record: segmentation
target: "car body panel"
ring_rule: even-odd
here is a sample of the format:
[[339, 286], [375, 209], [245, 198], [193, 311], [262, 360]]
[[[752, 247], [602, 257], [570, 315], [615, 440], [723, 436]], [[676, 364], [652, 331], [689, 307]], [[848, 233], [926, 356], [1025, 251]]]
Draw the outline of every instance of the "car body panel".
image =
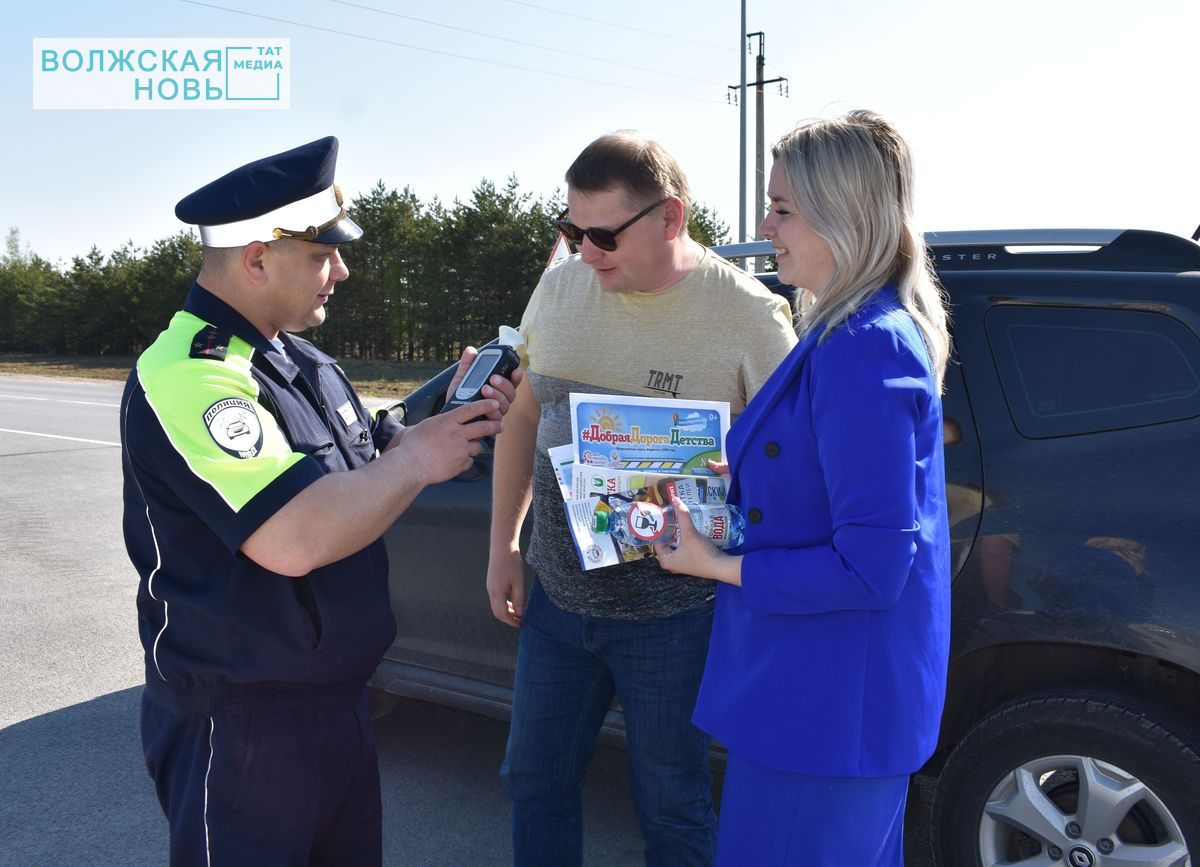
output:
[[[1181, 238], [1150, 232], [1112, 230], [1025, 231], [930, 234], [931, 254], [949, 298], [956, 357], [945, 378], [946, 462], [954, 579], [950, 686], [943, 726], [944, 749], [989, 707], [1030, 689], [1081, 682], [1129, 685], [1194, 714], [1200, 703], [1200, 501], [1193, 495], [1200, 472], [1200, 417], [1173, 416], [1191, 405], [1185, 377], [1200, 364], [1200, 246]], [[377, 686], [502, 717], [508, 714], [517, 632], [492, 618], [485, 589], [492, 455], [486, 452], [463, 478], [427, 488], [386, 534], [398, 635], [373, 681]], [[1056, 366], [1014, 356], [1016, 346], [1037, 345], [1041, 330], [1069, 327], [1073, 310], [1089, 322], [1155, 347], [1174, 340], [1182, 360], [1179, 375], [1162, 398], [1150, 391], [1135, 408], [1105, 406], [1104, 379], [1090, 384], [1089, 398], [1100, 407], [1071, 415], [1083, 392], [1067, 385], [1058, 397], [1046, 397], [1055, 382], [1044, 380], [1035, 399], [1028, 379], [1055, 374]], [[401, 419], [413, 424], [439, 407], [452, 367], [394, 408]], [[1145, 327], [1149, 316], [1171, 321], [1164, 337]], [[760, 244], [736, 250], [743, 256], [771, 252]], [[619, 733], [620, 719], [613, 716], [607, 731]], [[1096, 369], [1114, 361], [1098, 355]]]

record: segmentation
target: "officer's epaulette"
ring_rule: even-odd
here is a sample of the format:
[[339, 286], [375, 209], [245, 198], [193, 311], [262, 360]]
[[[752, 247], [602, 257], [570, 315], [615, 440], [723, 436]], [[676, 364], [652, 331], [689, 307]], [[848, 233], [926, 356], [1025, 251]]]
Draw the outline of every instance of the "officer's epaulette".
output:
[[212, 325], [207, 325], [196, 334], [191, 345], [190, 358], [209, 358], [224, 361], [227, 355], [232, 332]]

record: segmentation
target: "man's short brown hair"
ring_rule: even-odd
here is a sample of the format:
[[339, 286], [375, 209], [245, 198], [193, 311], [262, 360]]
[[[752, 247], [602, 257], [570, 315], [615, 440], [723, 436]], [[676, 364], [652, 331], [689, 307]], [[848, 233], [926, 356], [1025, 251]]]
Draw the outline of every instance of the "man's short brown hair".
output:
[[607, 134], [596, 139], [582, 151], [567, 171], [565, 178], [569, 188], [588, 195], [618, 188], [629, 196], [629, 208], [637, 209], [670, 196], [680, 199], [684, 207], [685, 221], [693, 201], [692, 194], [685, 175], [675, 159], [657, 143], [636, 132], [626, 130]]

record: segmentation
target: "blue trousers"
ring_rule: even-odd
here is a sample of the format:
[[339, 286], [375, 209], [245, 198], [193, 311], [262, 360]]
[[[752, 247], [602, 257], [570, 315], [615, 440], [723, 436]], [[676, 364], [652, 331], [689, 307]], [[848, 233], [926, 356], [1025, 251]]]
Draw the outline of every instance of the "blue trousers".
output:
[[712, 803], [712, 781], [708, 763], [710, 738], [692, 725], [690, 720], [706, 656], [712, 616], [711, 606], [667, 618], [638, 621], [581, 616], [558, 609], [536, 582], [532, 587], [520, 633], [511, 729], [501, 775], [512, 802], [513, 858], [517, 866], [569, 867], [582, 864], [582, 781], [602, 723], [615, 694], [621, 702], [626, 722], [634, 804], [645, 841], [646, 865], [711, 865], [714, 854], [716, 819]]
[[731, 753], [728, 757], [722, 794], [716, 861], [722, 867], [903, 867], [903, 821], [909, 777], [859, 778], [818, 777], [769, 769]]
[[208, 717], [173, 714], [142, 699], [142, 737], [147, 766], [169, 825], [171, 867], [204, 867], [332, 865], [378, 866], [382, 861], [380, 788], [372, 725], [364, 690], [361, 700], [299, 710], [255, 712]]

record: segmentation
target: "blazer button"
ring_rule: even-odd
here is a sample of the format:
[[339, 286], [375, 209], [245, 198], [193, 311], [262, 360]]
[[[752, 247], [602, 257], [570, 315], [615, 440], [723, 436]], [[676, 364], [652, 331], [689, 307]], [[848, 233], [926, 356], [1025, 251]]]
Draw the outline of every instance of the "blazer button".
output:
[[756, 524], [761, 522], [762, 518], [762, 512], [756, 508], [752, 508], [747, 511], [747, 517], [750, 522]]
[[773, 458], [778, 456], [780, 453], [780, 448], [778, 444], [772, 441], [767, 443], [765, 446], [765, 454], [769, 457]]

